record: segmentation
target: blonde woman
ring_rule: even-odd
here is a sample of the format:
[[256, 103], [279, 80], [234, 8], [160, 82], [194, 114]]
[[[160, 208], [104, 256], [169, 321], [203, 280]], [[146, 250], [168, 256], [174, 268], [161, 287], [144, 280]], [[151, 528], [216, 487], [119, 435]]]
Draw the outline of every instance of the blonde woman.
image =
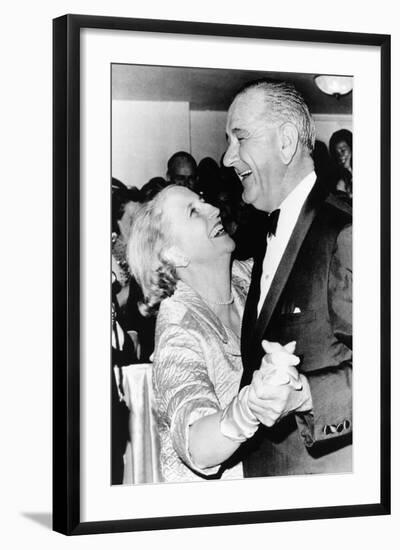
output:
[[161, 443], [161, 463], [165, 481], [186, 481], [220, 477], [229, 478], [242, 478], [242, 464], [232, 459], [227, 466], [227, 461], [243, 443], [252, 437], [261, 423], [271, 426], [284, 415], [295, 410], [303, 410], [305, 400], [302, 389], [302, 377], [294, 367], [298, 362], [292, 342], [285, 347], [266, 343], [267, 352], [260, 370], [256, 372], [250, 385], [239, 390], [242, 371], [240, 348], [240, 332], [242, 315], [250, 280], [251, 262], [230, 262], [234, 243], [222, 226], [218, 209], [206, 203], [195, 193], [181, 186], [171, 185], [164, 189], [136, 215], [128, 245], [128, 259], [131, 270], [142, 290], [143, 296], [141, 311], [146, 315], [158, 312], [156, 331], [153, 373], [153, 383], [158, 408]]

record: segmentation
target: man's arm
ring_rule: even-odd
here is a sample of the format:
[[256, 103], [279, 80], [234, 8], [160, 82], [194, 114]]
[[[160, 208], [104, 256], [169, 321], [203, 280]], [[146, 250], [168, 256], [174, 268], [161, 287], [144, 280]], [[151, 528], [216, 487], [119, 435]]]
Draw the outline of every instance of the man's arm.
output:
[[[312, 446], [314, 443], [348, 435], [352, 430], [352, 360], [347, 360], [334, 367], [325, 367], [307, 374], [312, 400], [312, 412], [296, 416], [300, 431], [307, 446]], [[343, 344], [350, 350], [352, 349], [352, 226], [347, 226], [339, 235], [331, 263], [329, 275], [328, 294], [329, 312], [332, 329], [338, 341]]]

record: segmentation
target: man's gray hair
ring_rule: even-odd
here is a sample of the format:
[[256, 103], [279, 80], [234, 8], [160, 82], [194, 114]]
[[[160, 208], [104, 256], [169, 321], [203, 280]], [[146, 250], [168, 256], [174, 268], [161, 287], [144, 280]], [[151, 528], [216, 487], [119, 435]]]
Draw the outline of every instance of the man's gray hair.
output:
[[308, 107], [303, 97], [291, 83], [274, 81], [266, 79], [261, 79], [247, 84], [237, 93], [236, 97], [245, 94], [254, 90], [259, 90], [263, 92], [266, 109], [265, 112], [268, 122], [273, 124], [277, 123], [292, 122], [296, 127], [299, 134], [299, 139], [303, 146], [312, 154], [315, 142], [315, 124]]

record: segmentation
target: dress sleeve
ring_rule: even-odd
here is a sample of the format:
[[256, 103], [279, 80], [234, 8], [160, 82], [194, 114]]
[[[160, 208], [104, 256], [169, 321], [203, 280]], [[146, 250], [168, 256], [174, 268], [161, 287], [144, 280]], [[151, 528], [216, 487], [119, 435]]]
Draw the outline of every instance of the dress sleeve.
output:
[[[302, 425], [300, 431], [305, 439], [306, 445], [311, 446], [316, 442], [339, 438], [350, 435], [352, 431], [352, 361], [348, 359], [337, 366], [332, 367], [328, 366], [307, 375], [312, 397], [313, 407], [312, 415], [306, 414], [298, 418], [298, 423]], [[350, 350], [352, 349], [352, 229], [350, 225], [341, 231], [337, 240], [337, 244], [332, 258], [329, 275], [328, 298], [331, 325], [336, 338]]]
[[174, 449], [183, 462], [192, 469], [204, 475], [213, 475], [219, 470], [220, 466], [202, 469], [196, 466], [191, 458], [189, 450], [189, 427], [201, 417], [215, 413], [220, 410], [220, 405], [206, 365], [204, 353], [202, 352], [200, 339], [190, 330], [177, 325], [169, 325], [163, 332], [158, 343], [153, 372], [153, 383], [159, 405], [160, 419], [169, 429], [172, 442]]

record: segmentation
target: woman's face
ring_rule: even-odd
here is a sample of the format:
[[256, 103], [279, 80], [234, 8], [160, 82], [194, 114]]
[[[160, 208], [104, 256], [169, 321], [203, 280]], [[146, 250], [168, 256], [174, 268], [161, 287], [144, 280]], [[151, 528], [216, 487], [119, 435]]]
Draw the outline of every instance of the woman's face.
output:
[[350, 147], [346, 141], [342, 140], [337, 143], [335, 147], [336, 158], [338, 163], [345, 168], [350, 169], [351, 165], [351, 160], [352, 152]]
[[175, 186], [164, 191], [162, 211], [168, 225], [172, 244], [193, 264], [208, 263], [220, 258], [224, 254], [230, 255], [236, 245], [222, 226], [219, 209], [205, 202], [194, 192], [185, 187]]

